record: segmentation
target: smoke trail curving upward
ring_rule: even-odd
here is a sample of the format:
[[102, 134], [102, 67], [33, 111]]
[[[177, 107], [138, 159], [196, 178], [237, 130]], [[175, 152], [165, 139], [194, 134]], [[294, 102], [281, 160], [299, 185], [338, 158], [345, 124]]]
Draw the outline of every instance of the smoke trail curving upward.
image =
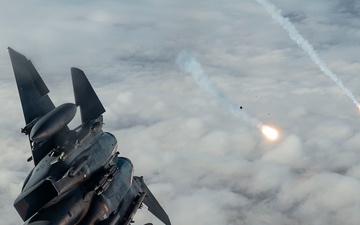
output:
[[211, 94], [219, 103], [221, 105], [226, 109], [234, 116], [243, 120], [251, 125], [260, 129], [262, 133], [268, 137], [269, 139], [274, 140], [278, 138], [278, 132], [274, 129], [266, 125], [262, 122], [256, 118], [251, 116], [242, 109], [241, 111], [238, 105], [230, 101], [226, 96], [209, 78], [204, 72], [199, 62], [189, 53], [183, 50], [178, 56], [176, 61], [180, 68], [186, 73], [190, 73], [193, 78], [200, 88]]
[[271, 16], [274, 21], [281, 25], [283, 29], [287, 31], [290, 38], [296, 42], [298, 46], [304, 50], [310, 57], [313, 62], [319, 67], [322, 72], [333, 80], [341, 89], [353, 102], [360, 110], [360, 104], [351, 91], [345, 87], [341, 79], [327, 67], [327, 65], [321, 60], [311, 44], [303, 37], [299, 33], [293, 24], [286, 18], [281, 15], [281, 11], [268, 1], [266, 0], [254, 0], [258, 3], [262, 5], [265, 9]]

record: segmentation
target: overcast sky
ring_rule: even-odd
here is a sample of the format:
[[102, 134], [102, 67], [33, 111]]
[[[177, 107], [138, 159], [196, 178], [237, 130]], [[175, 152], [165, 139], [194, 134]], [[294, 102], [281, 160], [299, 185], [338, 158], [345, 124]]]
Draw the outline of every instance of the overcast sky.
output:
[[[270, 16], [264, 8], [254, 0], [195, 0], [66, 1], [8, 1], [0, 0], [0, 83], [1, 121], [0, 144], [0, 216], [2, 224], [13, 225], [23, 224], [12, 204], [20, 191], [23, 180], [34, 165], [25, 161], [31, 155], [27, 138], [19, 132], [24, 122], [12, 69], [6, 48], [10, 46], [30, 58], [51, 91], [50, 96], [56, 105], [73, 101], [70, 68], [76, 66], [84, 70], [107, 111], [104, 115], [104, 130], [114, 133], [118, 139], [120, 153], [133, 161], [136, 175], [143, 175], [150, 188], [168, 213], [173, 225], [199, 224], [258, 225], [278, 224], [299, 225], [307, 224], [326, 225], [357, 225], [360, 221], [360, 113], [352, 102], [318, 67], [309, 57]], [[359, 30], [360, 2], [353, 0], [271, 0], [273, 4], [292, 22], [300, 34], [312, 44], [318, 55], [356, 97], [360, 96]], [[184, 49], [192, 54], [212, 81], [231, 102], [241, 105], [248, 114], [279, 129], [281, 136], [276, 142], [268, 141], [256, 127], [234, 116], [220, 105], [216, 98], [197, 86], [190, 74], [182, 71], [176, 63], [177, 56]], [[162, 224], [144, 209], [135, 214], [135, 225], [147, 223]]]

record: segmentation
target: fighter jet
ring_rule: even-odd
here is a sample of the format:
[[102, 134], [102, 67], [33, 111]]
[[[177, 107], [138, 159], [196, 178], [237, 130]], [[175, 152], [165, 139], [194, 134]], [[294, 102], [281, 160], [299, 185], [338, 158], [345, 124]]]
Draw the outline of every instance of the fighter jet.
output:
[[[83, 71], [77, 68], [71, 68], [72, 79], [75, 99], [75, 103], [66, 103], [56, 107], [48, 96], [49, 90], [30, 60], [23, 55], [10, 48], [8, 48], [15, 76], [26, 124], [20, 131], [29, 137], [32, 156], [28, 160], [34, 162], [34, 167], [25, 180], [20, 194], [14, 202], [14, 206], [26, 225], [127, 225], [131, 223], [135, 214], [144, 202], [149, 211], [166, 225], [171, 225], [169, 217], [152, 194], [144, 182], [143, 177], [133, 176], [133, 164], [129, 159], [120, 156], [116, 138], [110, 133], [102, 131], [104, 107], [90, 84]], [[69, 122], [73, 119], [78, 107], [80, 108], [82, 124], [74, 129], [68, 127]]]

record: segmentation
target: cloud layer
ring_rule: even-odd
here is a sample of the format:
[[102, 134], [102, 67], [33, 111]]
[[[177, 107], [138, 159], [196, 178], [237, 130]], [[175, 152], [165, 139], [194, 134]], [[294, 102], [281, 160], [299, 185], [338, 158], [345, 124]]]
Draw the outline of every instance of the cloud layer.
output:
[[[30, 155], [27, 138], [18, 132], [24, 126], [22, 113], [9, 58], [5, 50], [8, 45], [29, 57], [37, 68], [51, 91], [50, 96], [56, 105], [73, 101], [69, 67], [75, 66], [84, 70], [97, 92], [107, 111], [104, 115], [105, 129], [117, 135], [120, 153], [134, 161], [136, 175], [143, 175], [150, 188], [169, 214], [172, 224], [280, 224], [357, 225], [360, 220], [360, 146], [359, 113], [347, 97], [310, 59], [256, 1], [189, 1], [142, 0], [136, 1], [76, 1], [38, 1], [25, 2], [16, 0], [9, 3], [3, 0], [0, 12], [1, 31], [0, 48], [4, 50], [0, 57], [1, 144], [0, 169], [0, 217], [4, 224], [15, 225], [23, 223], [12, 205], [32, 164], [25, 161]], [[272, 0], [283, 16], [288, 17], [300, 34], [313, 45], [319, 56], [355, 95], [359, 96], [359, 38], [357, 9], [360, 5], [357, 1], [317, 0], [306, 3], [281, 0]], [[190, 75], [181, 71], [176, 63], [176, 58], [182, 49], [190, 51], [200, 63], [212, 82], [236, 103], [244, 107], [247, 112], [265, 123], [279, 128], [282, 137], [276, 142], [270, 142], [263, 137], [259, 130], [232, 115], [221, 107], [215, 98], [199, 88]], [[147, 210], [140, 210], [135, 217], [136, 225], [148, 222], [159, 223]]]

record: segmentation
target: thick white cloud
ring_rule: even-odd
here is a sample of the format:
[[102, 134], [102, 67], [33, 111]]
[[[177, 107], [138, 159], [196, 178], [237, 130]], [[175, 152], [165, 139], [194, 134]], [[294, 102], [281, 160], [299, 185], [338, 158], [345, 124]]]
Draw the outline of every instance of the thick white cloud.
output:
[[[359, 113], [352, 103], [288, 36], [286, 32], [254, 1], [187, 0], [181, 1], [156, 0], [122, 1], [28, 1], [1, 1], [0, 16], [0, 48], [3, 52], [0, 56], [1, 145], [0, 166], [0, 217], [4, 224], [13, 225], [22, 223], [12, 205], [32, 164], [25, 161], [31, 154], [26, 137], [19, 132], [24, 122], [9, 59], [5, 49], [10, 46], [29, 57], [35, 65], [51, 91], [50, 96], [56, 104], [73, 101], [69, 67], [76, 66], [85, 71], [106, 108], [104, 129], [115, 134], [118, 139], [120, 152], [133, 161], [136, 175], [143, 175], [155, 195], [165, 208], [174, 224], [280, 224], [357, 225], [360, 220], [360, 150]], [[289, 17], [301, 34], [312, 44], [319, 55], [355, 95], [359, 96], [359, 65], [358, 61], [359, 43], [357, 1], [322, 0], [304, 1], [273, 0], [273, 4], [282, 9], [282, 15]], [[202, 65], [204, 71], [232, 102], [238, 103], [251, 115], [281, 130], [281, 138], [276, 142], [267, 141], [257, 129], [234, 117], [220, 106], [213, 97], [199, 88], [189, 74], [183, 73], [174, 61], [182, 49], [190, 51]], [[140, 210], [135, 217], [136, 225], [148, 222], [159, 223], [147, 210]]]

